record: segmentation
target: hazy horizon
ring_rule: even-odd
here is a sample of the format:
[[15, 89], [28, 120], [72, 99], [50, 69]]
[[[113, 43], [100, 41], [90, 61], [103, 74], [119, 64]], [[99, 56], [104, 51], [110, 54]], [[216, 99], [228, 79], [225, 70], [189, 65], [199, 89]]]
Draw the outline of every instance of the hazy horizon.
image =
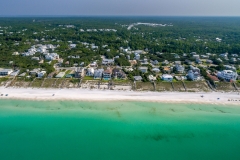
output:
[[82, 1], [74, 0], [44, 0], [38, 1], [24, 0], [20, 1], [10, 0], [2, 0], [1, 5], [0, 17], [9, 16], [205, 16], [222, 17], [236, 16], [240, 16], [240, 9], [239, 11], [240, 1], [238, 0], [231, 0], [227, 1], [221, 0], [204, 0], [200, 1], [196, 0], [184, 0], [180, 1], [172, 0], [167, 1], [151, 0], [147, 1], [139, 0], [133, 0], [129, 1], [125, 0], [120, 1], [106, 0], [99, 1], [87, 0], [80, 0]]

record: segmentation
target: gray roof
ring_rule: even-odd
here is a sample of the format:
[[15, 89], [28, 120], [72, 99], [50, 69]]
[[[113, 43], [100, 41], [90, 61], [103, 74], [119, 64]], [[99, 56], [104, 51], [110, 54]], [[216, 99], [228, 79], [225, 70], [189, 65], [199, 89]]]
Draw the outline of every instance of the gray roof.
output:
[[138, 81], [142, 80], [142, 77], [140, 76], [134, 76], [134, 79]]
[[11, 69], [4, 69], [0, 70], [0, 72], [8, 72], [13, 70]]

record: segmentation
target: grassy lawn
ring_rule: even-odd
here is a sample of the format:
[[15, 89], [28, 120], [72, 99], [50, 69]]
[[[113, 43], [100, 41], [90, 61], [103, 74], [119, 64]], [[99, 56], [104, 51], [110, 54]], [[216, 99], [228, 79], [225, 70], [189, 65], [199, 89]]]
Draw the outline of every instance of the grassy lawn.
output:
[[40, 78], [36, 78], [30, 87], [39, 88], [40, 88], [42, 83], [44, 80], [45, 79]]
[[217, 87], [216, 88], [217, 90], [226, 91], [233, 91], [234, 89], [233, 85], [231, 83], [227, 82], [217, 82], [215, 83]]
[[31, 82], [32, 81], [27, 80], [29, 81], [26, 81], [25, 77], [17, 77], [14, 81], [11, 86], [18, 87], [28, 87]]
[[61, 86], [64, 80], [65, 82], [65, 79], [57, 79], [56, 84], [54, 87], [57, 88], [61, 87]]
[[80, 81], [80, 79], [74, 79], [76, 78], [72, 79], [68, 82], [75, 84], [79, 83]]
[[10, 79], [6, 77], [2, 77], [1, 79], [0, 77], [0, 86], [4, 84], [5, 82], [9, 80]]
[[184, 81], [186, 87], [188, 91], [196, 91], [194, 92], [201, 91], [210, 91], [210, 89], [206, 82], [198, 81]]
[[173, 90], [172, 86], [170, 82], [156, 82], [156, 91], [173, 91]]
[[149, 82], [136, 82], [136, 89], [138, 90], [153, 91], [154, 91], [154, 87], [153, 83]]
[[174, 87], [175, 91], [185, 91], [185, 89], [182, 83], [183, 82], [176, 81], [178, 82], [173, 82]]
[[113, 83], [116, 85], [132, 85], [133, 82], [127, 79], [125, 80], [113, 80]]
[[94, 80], [94, 77], [90, 76], [86, 76], [82, 79], [85, 80]]
[[51, 88], [52, 86], [56, 80], [57, 79], [50, 78], [52, 79], [46, 79], [43, 85], [43, 88]]
[[239, 89], [240, 87], [240, 83], [236, 83], [236, 85]]

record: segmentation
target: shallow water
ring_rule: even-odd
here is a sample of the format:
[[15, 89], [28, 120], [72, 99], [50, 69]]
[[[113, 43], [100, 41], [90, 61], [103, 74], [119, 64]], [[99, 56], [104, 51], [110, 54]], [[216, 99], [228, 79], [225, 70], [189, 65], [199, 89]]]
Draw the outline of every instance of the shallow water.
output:
[[141, 102], [85, 102], [63, 101], [50, 102], [30, 101], [8, 100], [0, 100], [0, 159], [7, 160], [23, 159], [26, 160], [51, 160], [56, 159], [60, 160], [71, 159], [104, 160], [108, 159], [119, 160], [131, 160], [135, 159], [139, 160], [180, 159], [197, 159], [240, 160], [240, 107], [234, 106], [226, 106], [191, 104], [173, 104]]

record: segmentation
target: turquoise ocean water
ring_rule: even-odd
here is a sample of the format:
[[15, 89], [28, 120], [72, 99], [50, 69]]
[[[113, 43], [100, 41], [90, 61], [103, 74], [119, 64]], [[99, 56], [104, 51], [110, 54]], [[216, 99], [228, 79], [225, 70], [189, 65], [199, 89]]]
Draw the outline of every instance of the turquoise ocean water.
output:
[[63, 101], [50, 102], [10, 100], [0, 100], [0, 160], [86, 160], [169, 160], [184, 160], [188, 159], [199, 160], [207, 159], [216, 160], [240, 160], [240, 107], [234, 106], [226, 106], [191, 104], [174, 104], [139, 102], [85, 102]]

